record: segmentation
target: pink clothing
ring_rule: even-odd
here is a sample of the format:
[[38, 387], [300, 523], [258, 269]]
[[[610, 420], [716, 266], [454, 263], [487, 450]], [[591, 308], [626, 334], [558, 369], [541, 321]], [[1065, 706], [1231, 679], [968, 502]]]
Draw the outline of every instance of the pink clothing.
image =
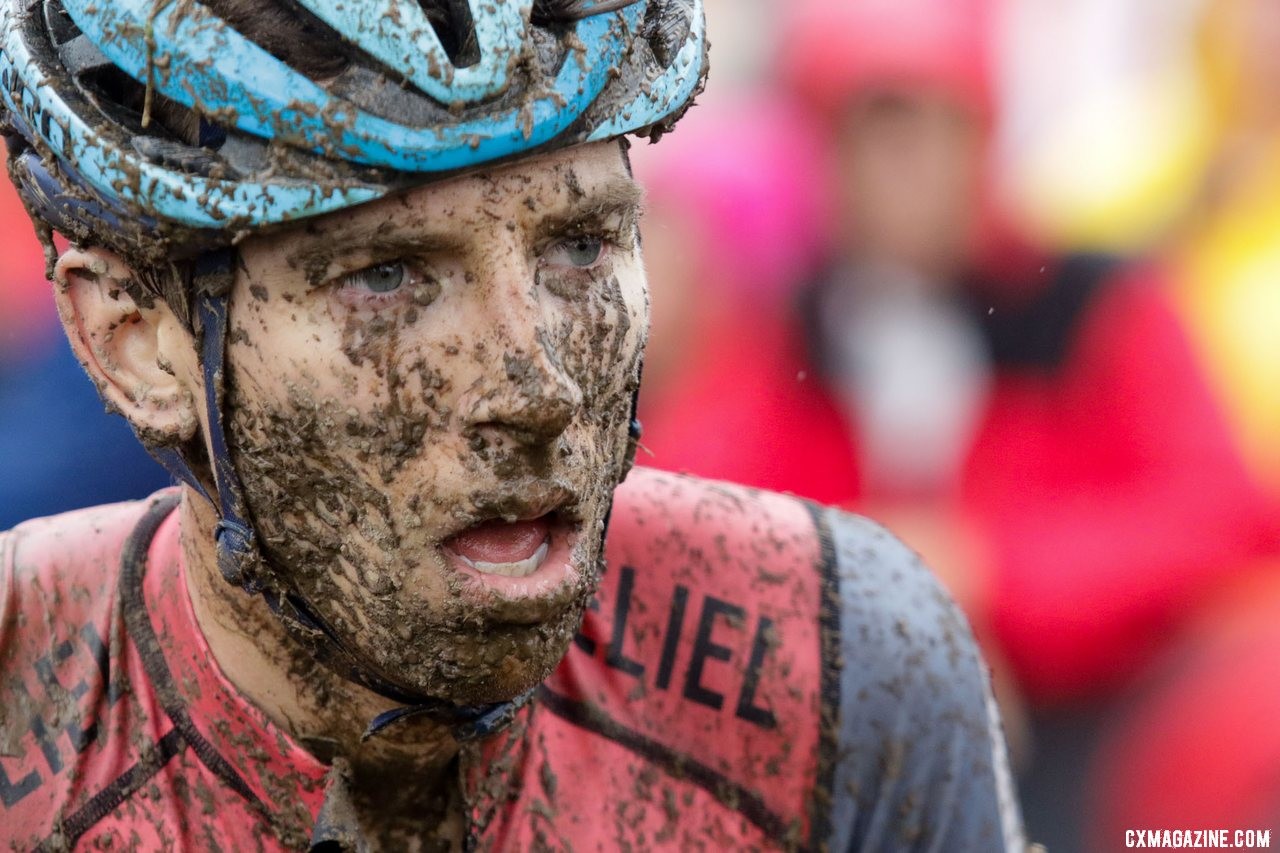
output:
[[145, 557], [146, 572], [136, 584], [118, 574], [125, 541], [148, 506], [177, 499], [171, 490], [146, 502], [99, 507], [24, 525], [3, 540], [4, 619], [0, 637], [6, 679], [5, 694], [7, 747], [0, 762], [5, 835], [27, 850], [46, 838], [112, 844], [115, 849], [273, 849], [305, 847], [312, 820], [323, 799], [327, 768], [278, 729], [224, 678], [196, 624], [182, 569], [177, 512], [165, 516]]
[[[637, 469], [616, 495], [603, 585], [563, 663], [507, 731], [461, 749], [459, 783], [464, 800], [468, 849], [781, 848], [803, 843], [896, 850], [897, 839], [915, 839], [922, 849], [1021, 850], [1020, 830], [984, 670], [963, 621], [910, 553], [870, 523], [781, 496]], [[325, 805], [347, 783], [251, 704], [222, 674], [196, 623], [185, 580], [175, 491], [165, 491], [145, 502], [107, 506], [28, 523], [0, 537], [0, 834], [17, 848], [284, 850], [360, 837]]]

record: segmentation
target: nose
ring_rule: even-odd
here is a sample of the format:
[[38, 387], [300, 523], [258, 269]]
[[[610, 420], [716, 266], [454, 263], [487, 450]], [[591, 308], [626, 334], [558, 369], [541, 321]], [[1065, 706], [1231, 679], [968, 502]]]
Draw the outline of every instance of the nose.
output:
[[467, 394], [470, 399], [462, 407], [468, 428], [484, 432], [500, 432], [520, 444], [531, 446], [548, 444], [561, 436], [583, 407], [583, 392], [564, 368], [554, 343], [547, 331], [542, 308], [537, 297], [518, 287], [494, 289], [493, 296], [501, 304], [488, 306], [497, 318], [481, 366], [482, 372]]
[[547, 444], [559, 437], [568, 427], [582, 406], [582, 392], [544, 345], [539, 343], [536, 347], [515, 349], [502, 353], [500, 378], [492, 384], [489, 390], [478, 395], [470, 409], [469, 425], [474, 428], [499, 430], [511, 436], [519, 443], [530, 445]]

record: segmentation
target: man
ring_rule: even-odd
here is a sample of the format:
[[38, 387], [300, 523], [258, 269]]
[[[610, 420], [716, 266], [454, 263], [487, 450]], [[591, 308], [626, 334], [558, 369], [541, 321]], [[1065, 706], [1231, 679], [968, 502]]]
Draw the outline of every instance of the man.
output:
[[40, 227], [73, 239], [53, 264], [64, 326], [91, 378], [184, 484], [143, 504], [111, 506], [23, 525], [0, 541], [3, 832], [15, 847], [422, 849], [819, 846], [866, 849], [1010, 849], [1021, 842], [985, 676], [964, 622], [904, 549], [868, 523], [776, 496], [639, 471], [616, 493], [639, 440], [632, 412], [649, 309], [635, 230], [639, 191], [629, 176], [622, 133], [661, 136], [686, 108], [705, 71], [701, 6], [684, 2], [350, 3], [5, 2], [0, 66], [13, 177]]

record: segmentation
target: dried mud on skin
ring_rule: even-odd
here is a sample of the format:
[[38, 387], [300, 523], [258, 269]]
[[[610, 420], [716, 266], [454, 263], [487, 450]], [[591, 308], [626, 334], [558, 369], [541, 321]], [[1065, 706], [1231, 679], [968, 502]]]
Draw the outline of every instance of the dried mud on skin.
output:
[[[407, 301], [379, 313], [349, 312], [340, 322], [342, 347], [324, 362], [324, 383], [273, 357], [269, 339], [274, 322], [334, 321], [330, 288], [273, 296], [267, 283], [241, 277], [234, 300], [226, 400], [229, 441], [273, 581], [304, 596], [373, 670], [395, 684], [465, 704], [509, 699], [544, 679], [561, 660], [598, 582], [604, 520], [615, 488], [628, 466], [628, 428], [638, 369], [646, 303], [628, 304], [618, 278], [610, 273], [572, 281], [530, 280], [560, 307], [541, 314], [532, 336], [495, 321], [470, 338], [433, 328], [431, 311], [442, 290], [438, 281], [420, 282]], [[481, 518], [519, 515], [529, 495], [545, 492], [576, 496], [564, 512], [582, 523], [582, 534], [573, 556], [581, 578], [551, 602], [469, 602], [459, 595], [461, 582], [436, 549], [441, 533]], [[357, 771], [354, 802], [399, 810], [456, 802], [451, 794], [404, 786]], [[280, 665], [308, 692], [329, 680], [300, 646], [279, 651]], [[514, 415], [496, 428], [475, 429], [468, 410], [487, 401]], [[484, 375], [480, 397], [455, 382], [459, 364], [469, 359]], [[548, 393], [548, 372], [558, 373], [573, 385], [574, 395]], [[323, 256], [301, 272], [313, 280], [327, 264]], [[571, 194], [580, 181], [569, 168], [562, 177]], [[530, 189], [535, 208], [547, 203]], [[403, 842], [403, 825], [392, 834]]]

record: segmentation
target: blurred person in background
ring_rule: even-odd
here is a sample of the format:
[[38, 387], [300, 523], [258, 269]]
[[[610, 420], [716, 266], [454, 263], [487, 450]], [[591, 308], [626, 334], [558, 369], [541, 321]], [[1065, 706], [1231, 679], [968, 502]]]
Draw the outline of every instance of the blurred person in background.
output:
[[[828, 171], [807, 152], [759, 156], [755, 168], [832, 191], [812, 223], [779, 216], [765, 236], [694, 233], [682, 223], [713, 220], [704, 188], [740, 131], [724, 128], [724, 142], [670, 184], [686, 204], [673, 220], [656, 192], [645, 233], [650, 265], [673, 257], [719, 303], [736, 303], [735, 318], [717, 332], [701, 328], [670, 335], [687, 347], [715, 346], [699, 372], [681, 375], [684, 396], [647, 397], [641, 411], [653, 464], [843, 503], [885, 522], [936, 566], [1034, 710], [1108, 700], [1159, 653], [1207, 596], [1278, 545], [1280, 521], [1245, 464], [1160, 267], [1086, 255], [1058, 255], [1034, 243], [994, 202], [990, 150], [998, 113], [988, 52], [992, 21], [986, 4], [948, 0], [812, 2], [787, 7], [780, 77], [826, 143]], [[1040, 799], [1077, 821], [1085, 759], [1048, 742], [1037, 760], [1054, 788]], [[823, 262], [799, 252], [766, 296], [753, 289], [753, 278], [772, 275], [756, 258], [767, 242], [799, 249], [816, 234], [828, 241]], [[662, 360], [662, 293], [655, 293], [653, 365]], [[1072, 849], [1079, 826], [1058, 832]], [[781, 309], [788, 292], [800, 311]]]
[[1212, 0], [1206, 10], [1198, 40], [1198, 66], [1214, 145], [1194, 183], [1194, 201], [1163, 242], [1172, 267], [1178, 308], [1190, 328], [1193, 342], [1230, 417], [1232, 432], [1258, 480], [1280, 497], [1280, 335], [1276, 332], [1280, 309], [1280, 5], [1262, 0]]
[[918, 527], [920, 546], [972, 588], [1030, 698], [1042, 703], [1097, 695], [1123, 681], [1162, 642], [1178, 613], [1241, 556], [1272, 548], [1276, 529], [1239, 457], [1156, 269], [1092, 256], [1057, 256], [1031, 242], [1000, 210], [991, 191], [989, 148], [996, 116], [988, 60], [990, 9], [984, 2], [817, 1], [797, 7], [782, 73], [828, 129], [832, 144], [838, 223], [827, 271], [805, 289], [814, 365], [845, 414], [859, 467], [858, 500], [909, 534]]
[[[168, 475], [146, 454], [123, 419], [107, 415], [90, 381], [72, 354], [61, 331], [44, 270], [44, 259], [27, 217], [6, 175], [0, 178], [0, 230], [5, 235], [0, 257], [0, 402], [0, 531], [28, 518], [101, 503], [142, 497], [169, 483]], [[0, 149], [0, 169], [5, 155]]]
[[[633, 165], [646, 187], [646, 215], [642, 225], [646, 264], [652, 283], [652, 321], [640, 406], [644, 432], [641, 451], [649, 463], [672, 470], [697, 470], [716, 478], [787, 490], [814, 499], [837, 503], [847, 501], [855, 469], [847, 462], [847, 438], [831, 402], [824, 395], [797, 393], [797, 372], [805, 363], [804, 344], [789, 321], [797, 286], [816, 263], [824, 244], [820, 187], [826, 178], [817, 141], [799, 113], [782, 98], [766, 91], [731, 93], [715, 90], [663, 146], [640, 147], [633, 154]], [[812, 425], [802, 436], [789, 428], [796, 420]]]

